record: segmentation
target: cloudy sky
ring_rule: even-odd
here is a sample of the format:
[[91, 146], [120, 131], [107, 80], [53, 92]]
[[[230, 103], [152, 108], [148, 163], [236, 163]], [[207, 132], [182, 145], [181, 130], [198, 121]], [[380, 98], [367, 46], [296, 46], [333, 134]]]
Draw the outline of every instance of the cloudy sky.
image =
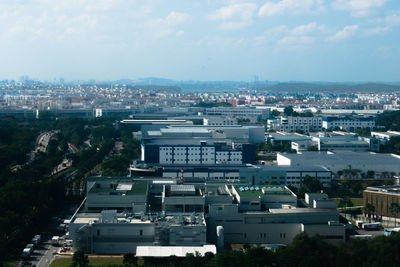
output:
[[63, 77], [67, 80], [78, 79], [93, 79], [106, 80], [123, 78], [136, 79], [140, 77], [161, 77], [182, 80], [250, 80], [257, 74], [261, 80], [344, 81], [400, 81], [400, 0], [259, 0], [255, 1], [225, 0], [0, 0], [0, 79], [10, 79], [25, 75], [39, 79], [49, 79]]

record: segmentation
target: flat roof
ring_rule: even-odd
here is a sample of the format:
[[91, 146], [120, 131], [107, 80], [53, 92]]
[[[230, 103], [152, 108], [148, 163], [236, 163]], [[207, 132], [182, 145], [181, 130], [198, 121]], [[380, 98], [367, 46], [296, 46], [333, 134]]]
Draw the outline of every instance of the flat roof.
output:
[[186, 257], [186, 254], [190, 253], [194, 254], [199, 253], [203, 255], [208, 252], [216, 254], [216, 245], [205, 245], [203, 246], [137, 246], [136, 251], [136, 256], [141, 257], [168, 257], [173, 256], [182, 257]]
[[256, 197], [270, 195], [291, 195], [291, 191], [284, 187], [280, 186], [268, 186], [258, 185], [252, 186], [234, 185], [235, 189], [241, 198], [242, 197]]
[[270, 165], [252, 165], [256, 167], [250, 168], [242, 168], [242, 170], [251, 170], [255, 168], [258, 169], [266, 171], [282, 171], [297, 172], [301, 171], [305, 172], [310, 171], [310, 172], [323, 171], [329, 171], [328, 169], [322, 166], [296, 166], [276, 165], [272, 166]]
[[370, 192], [380, 193], [393, 194], [400, 195], [400, 185], [390, 185], [386, 186], [375, 186], [367, 187], [365, 190], [365, 191]]
[[[146, 195], [148, 190], [148, 181], [133, 181], [129, 183], [125, 182], [121, 183], [118, 183], [116, 189], [114, 190], [113, 188], [107, 187], [99, 187], [93, 186], [88, 193], [91, 194], [95, 194], [104, 193], [105, 195], [110, 194], [113, 192], [125, 192], [126, 195]], [[115, 180], [110, 180], [111, 183], [117, 181]]]
[[281, 209], [269, 209], [269, 212], [272, 213], [276, 214], [293, 213], [308, 213], [327, 212], [337, 212], [337, 210], [328, 209], [324, 209], [306, 208], [287, 208], [289, 209], [283, 208], [285, 209], [279, 208]]
[[318, 197], [328, 197], [328, 195], [324, 193], [305, 193], [310, 196], [316, 197], [320, 196]]
[[337, 151], [333, 152], [319, 151], [317, 152], [305, 151], [297, 154], [283, 153], [278, 153], [287, 158], [296, 162], [296, 164], [301, 163], [301, 164], [309, 162], [312, 162], [317, 165], [322, 165], [326, 164], [329, 165], [338, 163], [349, 164], [359, 163], [367, 165], [377, 164], [388, 165], [400, 165], [400, 157], [396, 157], [395, 155], [386, 153], [363, 152], [347, 151]]

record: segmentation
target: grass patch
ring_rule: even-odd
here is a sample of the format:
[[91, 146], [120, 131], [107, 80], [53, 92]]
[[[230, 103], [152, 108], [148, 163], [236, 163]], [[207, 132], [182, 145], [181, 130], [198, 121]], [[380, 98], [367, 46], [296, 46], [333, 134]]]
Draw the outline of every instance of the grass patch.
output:
[[2, 266], [7, 267], [14, 267], [20, 262], [17, 260], [6, 260], [8, 261], [0, 262], [0, 265], [3, 264]]
[[363, 206], [363, 198], [351, 198], [351, 200], [354, 206]]
[[[123, 257], [121, 256], [89, 256], [89, 266], [97, 266], [118, 265], [122, 265], [123, 263]], [[70, 266], [72, 262], [72, 258], [58, 258], [53, 261], [50, 265], [50, 267], [68, 267]]]
[[[363, 198], [350, 198], [351, 203], [352, 201], [353, 207], [359, 206], [363, 206]], [[339, 208], [340, 198], [336, 198], [336, 203]]]

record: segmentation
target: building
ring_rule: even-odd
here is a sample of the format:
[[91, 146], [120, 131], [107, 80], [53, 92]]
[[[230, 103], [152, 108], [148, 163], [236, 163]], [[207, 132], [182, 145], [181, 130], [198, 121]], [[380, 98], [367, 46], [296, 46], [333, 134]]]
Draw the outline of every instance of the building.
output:
[[234, 165], [216, 166], [185, 166], [165, 166], [159, 169], [160, 171], [159, 176], [164, 178], [181, 179], [181, 176], [185, 182], [205, 182], [210, 181], [229, 182], [233, 183], [240, 182], [239, 174], [239, 170], [246, 167]]
[[289, 116], [287, 117], [281, 117], [280, 120], [273, 120], [269, 121], [268, 128], [274, 130], [278, 131], [291, 132], [301, 131], [302, 132], [307, 133], [311, 131], [321, 131], [322, 129], [322, 117], [297, 117]]
[[378, 132], [372, 131], [371, 133], [371, 137], [375, 138], [381, 141], [381, 144], [385, 145], [386, 144], [389, 142], [392, 137], [400, 137], [400, 132], [396, 131]]
[[271, 143], [272, 145], [276, 145], [281, 144], [281, 145], [285, 144], [285, 143], [290, 145], [291, 143], [295, 142], [312, 141], [312, 137], [302, 134], [290, 132], [269, 132], [267, 138], [267, 142]]
[[235, 118], [228, 117], [222, 116], [208, 116], [203, 119], [203, 125], [212, 126], [223, 126], [238, 125], [237, 119]]
[[97, 179], [87, 182], [87, 191], [86, 210], [87, 212], [100, 211], [104, 209], [114, 209], [118, 211], [144, 212], [146, 211], [148, 190], [148, 181], [135, 181], [126, 177], [124, 178], [109, 178]]
[[338, 150], [355, 151], [366, 151], [370, 150], [370, 142], [365, 140], [361, 137], [338, 136], [333, 136], [329, 137], [314, 137], [312, 138], [318, 148], [319, 151], [329, 151], [327, 150], [334, 151]]
[[162, 245], [167, 246], [196, 246], [200, 247], [206, 244], [206, 225], [203, 214], [187, 215], [178, 215], [154, 216], [144, 215], [140, 216], [130, 213], [119, 213], [115, 210], [105, 210], [100, 213], [83, 213], [77, 214], [70, 224], [69, 229], [70, 237], [73, 241], [73, 247], [76, 249], [81, 249], [87, 253], [108, 254], [135, 253], [138, 246], [158, 246]]
[[390, 209], [392, 203], [400, 204], [400, 185], [392, 185], [390, 186], [383, 186], [367, 187], [363, 192], [363, 198], [364, 208], [368, 204], [372, 204], [375, 210], [373, 214], [384, 217], [396, 217], [400, 214], [393, 214]]
[[311, 161], [313, 165], [322, 166], [335, 173], [345, 170], [354, 170], [365, 173], [369, 171], [373, 171], [376, 178], [387, 178], [393, 174], [399, 174], [400, 170], [400, 155], [391, 154], [368, 152], [340, 151], [330, 152], [314, 152], [309, 151], [296, 154], [289, 154], [277, 153], [277, 162], [279, 166], [308, 166]]
[[204, 142], [208, 144], [223, 143], [228, 145], [249, 143], [253, 144], [262, 143], [265, 141], [265, 128], [262, 126], [241, 126], [237, 125], [229, 126], [211, 126], [195, 125], [191, 126], [175, 125], [159, 127], [158, 129], [142, 127], [141, 139], [144, 144], [166, 144], [170, 145], [177, 144], [199, 145]]
[[185, 166], [188, 165], [240, 165], [248, 163], [255, 163], [255, 146], [250, 144], [245, 144], [241, 145], [240, 149], [233, 149], [227, 146], [219, 145], [168, 145], [148, 144], [144, 146], [144, 161], [148, 164], [173, 165]]
[[211, 108], [206, 108], [205, 111], [205, 115], [222, 116], [230, 117], [235, 118], [246, 118], [251, 120], [252, 121], [262, 121], [268, 119], [270, 115], [270, 109], [263, 108], [247, 107], [215, 107]]
[[356, 129], [367, 128], [368, 128], [372, 130], [375, 126], [375, 117], [373, 116], [348, 115], [347, 115], [345, 116], [327, 116], [322, 118], [322, 125], [323, 129], [327, 130], [331, 129], [338, 128], [354, 132]]
[[[343, 241], [345, 237], [345, 226], [338, 223], [339, 215], [335, 208], [298, 208], [296, 195], [286, 186], [274, 185], [260, 185], [216, 183], [193, 183], [177, 184], [177, 179], [171, 180], [112, 177], [92, 177], [87, 179], [88, 201], [91, 197], [90, 203], [74, 215], [68, 229], [75, 250], [80, 248], [87, 253], [108, 254], [136, 253], [149, 256], [149, 252], [153, 246], [156, 256], [170, 256], [177, 251], [182, 255], [182, 251], [215, 251], [215, 244], [221, 249], [232, 244], [289, 244], [298, 233], [305, 232], [311, 235], [318, 234], [328, 241], [333, 242]], [[137, 190], [137, 197], [145, 196], [146, 202], [144, 208], [135, 209], [136, 203], [142, 203], [143, 199], [131, 199], [131, 204], [126, 197], [133, 190]], [[102, 201], [92, 198], [101, 193], [105, 193]], [[112, 196], [118, 194], [117, 202]]]
[[248, 126], [192, 126], [188, 127], [176, 126], [169, 126], [156, 130], [152, 129], [146, 130], [142, 129], [140, 136], [142, 143], [142, 160], [149, 164], [174, 165], [213, 165], [218, 164], [237, 165], [255, 162], [255, 148], [254, 144], [263, 143], [265, 139], [265, 131], [264, 127]]
[[296, 207], [297, 199], [289, 189], [277, 186], [273, 187], [264, 186], [248, 187], [242, 187], [236, 186], [232, 188], [238, 204], [213, 204], [209, 205], [209, 214], [207, 222], [208, 226], [208, 234], [213, 243], [217, 243], [219, 238], [218, 229], [223, 230], [223, 239], [225, 244], [289, 244], [298, 233], [306, 232], [310, 235], [318, 234], [328, 241], [333, 242], [345, 241], [345, 229], [343, 225], [338, 223], [339, 215], [336, 209], [326, 209], [300, 208]]
[[263, 166], [256, 166], [249, 168], [241, 168], [239, 172], [241, 182], [252, 184], [269, 184], [290, 185], [296, 187], [300, 187], [302, 184], [305, 177], [307, 176], [318, 179], [324, 186], [328, 186], [330, 184], [332, 175], [331, 171], [324, 167], [316, 166]]

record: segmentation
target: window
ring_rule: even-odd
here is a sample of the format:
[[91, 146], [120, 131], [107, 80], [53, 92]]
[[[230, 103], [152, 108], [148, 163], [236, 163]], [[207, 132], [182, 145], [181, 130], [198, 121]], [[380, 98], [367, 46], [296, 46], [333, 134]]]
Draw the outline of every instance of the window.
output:
[[140, 236], [144, 235], [143, 234], [143, 232], [142, 228], [139, 232]]
[[97, 229], [97, 236], [100, 236], [100, 229]]

